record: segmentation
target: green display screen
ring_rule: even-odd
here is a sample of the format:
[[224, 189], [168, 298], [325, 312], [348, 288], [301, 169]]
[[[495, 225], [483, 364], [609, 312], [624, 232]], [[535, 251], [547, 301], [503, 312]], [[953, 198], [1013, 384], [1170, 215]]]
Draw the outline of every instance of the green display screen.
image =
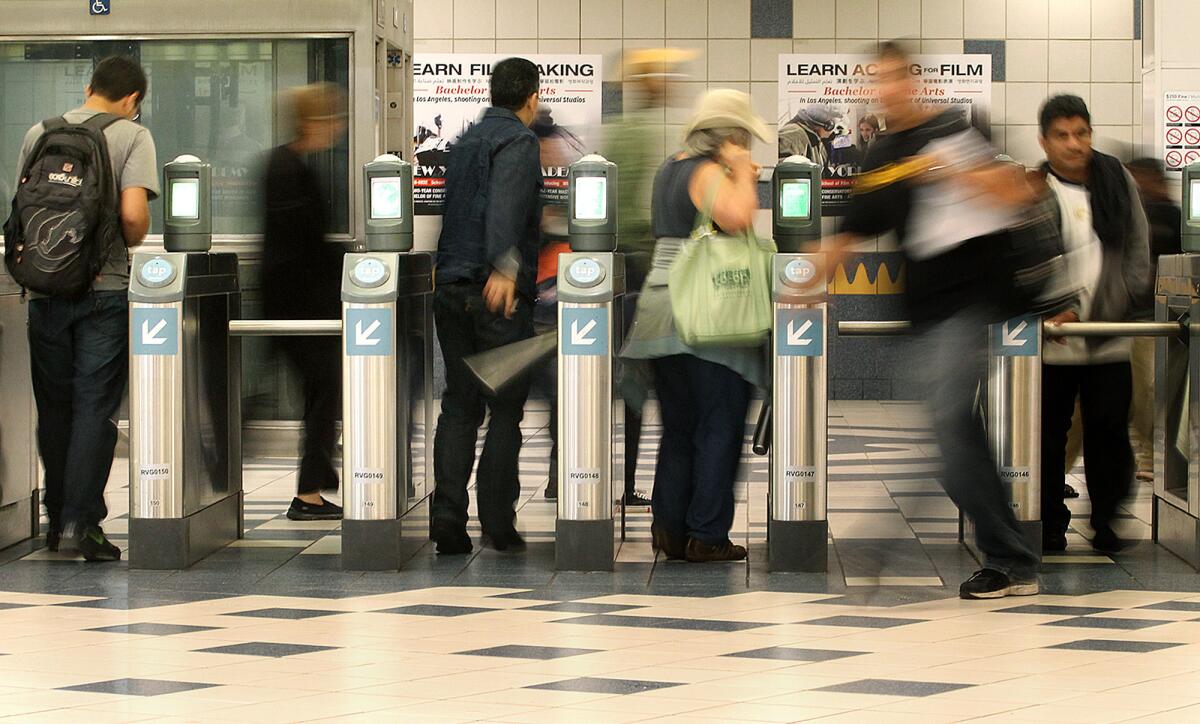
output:
[[1189, 194], [1189, 222], [1200, 222], [1200, 179], [1193, 179], [1190, 181]]
[[371, 177], [371, 218], [377, 220], [386, 220], [401, 219], [403, 215], [403, 202], [404, 184], [400, 177]]
[[789, 219], [805, 220], [811, 218], [811, 179], [791, 179], [782, 182], [779, 194], [779, 205], [782, 218]]
[[172, 179], [170, 183], [170, 205], [169, 214], [172, 218], [194, 220], [199, 218], [200, 204], [200, 179], [191, 178], [189, 179]]
[[578, 220], [603, 220], [607, 218], [607, 178], [603, 176], [581, 176], [574, 179], [574, 217]]

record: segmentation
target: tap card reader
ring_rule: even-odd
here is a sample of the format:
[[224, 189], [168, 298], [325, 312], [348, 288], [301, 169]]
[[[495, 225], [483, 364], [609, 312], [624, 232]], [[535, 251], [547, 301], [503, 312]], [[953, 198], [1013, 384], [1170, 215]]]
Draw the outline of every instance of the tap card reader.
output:
[[183, 155], [164, 165], [164, 247], [170, 252], [208, 252], [211, 248], [212, 236], [211, 203], [211, 166], [193, 155]]
[[364, 175], [366, 250], [371, 251], [384, 251], [395, 252], [410, 251], [413, 246], [413, 203], [412, 199], [413, 175], [412, 165], [392, 154], [384, 154], [364, 166]]
[[821, 205], [820, 198], [822, 168], [805, 157], [792, 156], [781, 161], [775, 169], [772, 182], [773, 194], [773, 234], [780, 252], [794, 252], [807, 251], [818, 242], [821, 236]]
[[569, 210], [568, 231], [572, 251], [585, 251], [606, 252], [615, 250], [617, 239], [617, 166], [601, 156], [593, 154], [585, 156], [570, 166], [568, 174], [569, 184], [568, 206]]

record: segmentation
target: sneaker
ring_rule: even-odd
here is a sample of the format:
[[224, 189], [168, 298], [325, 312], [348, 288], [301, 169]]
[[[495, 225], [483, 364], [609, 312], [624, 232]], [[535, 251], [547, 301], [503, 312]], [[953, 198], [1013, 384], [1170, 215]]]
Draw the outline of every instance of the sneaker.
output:
[[289, 519], [299, 521], [338, 520], [343, 519], [343, 508], [323, 498], [320, 505], [307, 503], [297, 497], [293, 499], [285, 517]]
[[547, 486], [544, 492], [544, 498], [547, 500], [557, 500], [557, 481], [550, 481]]
[[90, 562], [110, 562], [119, 561], [121, 557], [121, 550], [109, 541], [100, 526], [88, 526], [76, 540], [77, 548], [86, 560]]
[[1063, 495], [1064, 499], [1075, 499], [1080, 497], [1078, 491], [1074, 487], [1069, 484], [1064, 484], [1064, 491]]
[[960, 597], [964, 599], [992, 599], [1010, 596], [1024, 596], [1037, 595], [1039, 591], [1039, 584], [1036, 578], [1029, 581], [1012, 581], [1008, 575], [993, 569], [984, 568], [977, 572], [960, 586]]
[[625, 507], [645, 507], [647, 508], [651, 506], [651, 500], [643, 496], [636, 491], [631, 494], [627, 494], [621, 498], [621, 505]]
[[663, 527], [657, 523], [652, 523], [651, 529], [653, 550], [662, 552], [670, 560], [686, 560], [687, 538], [669, 532]]
[[62, 534], [61, 529], [54, 527], [50, 527], [47, 532], [45, 544], [46, 548], [52, 552], [57, 552], [59, 551]]
[[462, 555], [471, 553], [473, 549], [472, 540], [464, 528], [457, 528], [447, 525], [435, 525], [431, 531], [431, 539], [436, 543], [436, 552], [440, 555]]
[[740, 561], [746, 559], [747, 553], [745, 547], [734, 544], [727, 539], [716, 545], [705, 544], [693, 538], [689, 538], [685, 551], [686, 559], [690, 562]]
[[1066, 550], [1067, 546], [1067, 541], [1064, 533], [1060, 532], [1043, 532], [1042, 543], [1042, 548], [1043, 552], [1061, 552]]
[[515, 528], [510, 529], [499, 533], [490, 533], [486, 536], [494, 549], [498, 551], [520, 551], [526, 549], [526, 542]]
[[1118, 553], [1126, 547], [1125, 542], [1117, 536], [1111, 528], [1106, 528], [1101, 530], [1097, 530], [1092, 540], [1092, 545], [1093, 549], [1099, 552], [1107, 554], [1113, 554]]

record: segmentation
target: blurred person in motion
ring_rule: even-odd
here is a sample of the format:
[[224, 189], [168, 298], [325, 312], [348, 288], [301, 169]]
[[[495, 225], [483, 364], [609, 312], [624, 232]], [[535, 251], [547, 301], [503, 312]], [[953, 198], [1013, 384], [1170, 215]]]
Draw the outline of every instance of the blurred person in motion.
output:
[[826, 242], [829, 268], [836, 268], [848, 248], [865, 237], [895, 231], [905, 255], [908, 280], [905, 298], [915, 330], [927, 405], [942, 456], [942, 484], [951, 498], [975, 522], [977, 545], [985, 555], [983, 567], [959, 587], [962, 598], [990, 598], [1038, 594], [1037, 555], [1017, 524], [975, 407], [976, 393], [987, 374], [988, 325], [1012, 315], [1003, 307], [1011, 292], [995, 270], [994, 257], [1024, 207], [1036, 198], [1019, 167], [995, 162], [993, 150], [957, 109], [928, 110], [914, 100], [920, 82], [911, 74], [909, 54], [895, 42], [882, 43], [875, 81], [888, 132], [875, 140], [856, 183], [841, 233]]
[[[1149, 310], [1151, 287], [1149, 228], [1134, 179], [1116, 158], [1093, 149], [1090, 111], [1080, 97], [1066, 94], [1048, 98], [1039, 112], [1040, 142], [1048, 160], [1040, 167], [1058, 200], [1068, 272], [1081, 293], [1077, 307], [1048, 319], [1049, 324], [1079, 321], [1125, 321]], [[1072, 415], [1078, 398], [1080, 414], [1077, 430], [1082, 439], [1085, 475], [1091, 506], [1092, 547], [1101, 552], [1114, 553], [1124, 545], [1111, 526], [1121, 500], [1128, 494], [1135, 472], [1129, 429], [1133, 390], [1130, 339], [1059, 338], [1046, 345], [1043, 354], [1042, 450], [1042, 494], [1043, 550], [1064, 551], [1071, 514], [1063, 498]]]
[[446, 385], [434, 443], [435, 489], [432, 506], [431, 536], [439, 554], [467, 554], [474, 548], [467, 532], [468, 484], [474, 464], [478, 433], [487, 408], [490, 418], [476, 477], [478, 512], [483, 534], [498, 551], [522, 549], [526, 545], [515, 526], [515, 505], [520, 493], [518, 462], [522, 440], [520, 425], [529, 388], [527, 378], [484, 400], [464, 361], [466, 357], [532, 337], [539, 240], [539, 193], [542, 183], [539, 142], [530, 127], [537, 116], [540, 86], [538, 66], [523, 58], [508, 58], [494, 65], [490, 81], [490, 106], [451, 149], [446, 177], [446, 198], [443, 225], [438, 243], [434, 311], [439, 342], [446, 365]]
[[[321, 82], [292, 91], [291, 104], [295, 119], [295, 139], [269, 152], [264, 180], [263, 306], [267, 319], [341, 319], [340, 292], [344, 248], [327, 240], [330, 224], [329, 197], [310, 161], [312, 155], [328, 150], [344, 139], [348, 103], [345, 93], [335, 85]], [[338, 477], [333, 461], [341, 403], [341, 354], [338, 337], [279, 337], [275, 343], [300, 377], [304, 398], [304, 437], [297, 493], [286, 515], [291, 520], [340, 520], [343, 508], [321, 496], [338, 488]]]
[[650, 360], [662, 417], [663, 430], [652, 493], [654, 547], [670, 558], [698, 562], [743, 560], [748, 552], [728, 539], [734, 515], [734, 487], [743, 444], [752, 387], [768, 385], [764, 354], [760, 348], [689, 348], [676, 335], [670, 294], [667, 285], [669, 266], [694, 230], [701, 210], [710, 208], [713, 223], [726, 233], [737, 234], [751, 227], [757, 207], [758, 166], [750, 159], [751, 139], [766, 140], [769, 134], [763, 122], [752, 113], [748, 94], [726, 89], [710, 91], [703, 97], [685, 132], [684, 149], [663, 162], [654, 181], [652, 196], [653, 233], [656, 239], [652, 260], [623, 357], [631, 360]]

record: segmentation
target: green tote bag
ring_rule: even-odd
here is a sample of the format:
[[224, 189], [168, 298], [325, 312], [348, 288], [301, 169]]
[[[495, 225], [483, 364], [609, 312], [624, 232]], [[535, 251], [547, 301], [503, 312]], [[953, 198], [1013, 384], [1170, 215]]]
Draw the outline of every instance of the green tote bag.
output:
[[715, 230], [711, 218], [712, 196], [710, 202], [701, 213], [691, 237], [684, 242], [668, 273], [668, 286], [676, 332], [682, 342], [689, 347], [751, 347], [763, 344], [772, 328], [772, 310], [770, 296], [770, 279], [772, 256], [776, 251], [774, 241], [757, 239], [752, 227], [735, 236]]

